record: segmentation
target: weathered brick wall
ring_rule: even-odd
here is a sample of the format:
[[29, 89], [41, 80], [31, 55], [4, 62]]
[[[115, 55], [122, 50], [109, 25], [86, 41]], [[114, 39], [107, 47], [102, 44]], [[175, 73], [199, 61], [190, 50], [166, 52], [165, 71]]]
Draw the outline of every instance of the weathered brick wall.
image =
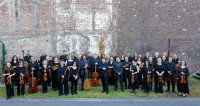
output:
[[41, 55], [43, 50], [47, 52], [47, 53], [52, 55], [56, 50], [59, 54], [64, 48], [68, 52], [74, 51], [79, 54], [82, 51], [95, 53], [99, 52], [98, 42], [102, 36], [104, 38], [105, 52], [107, 55], [116, 50], [119, 55], [128, 51], [132, 54], [136, 51], [144, 54], [146, 51], [150, 51], [153, 55], [155, 51], [162, 52], [167, 51], [168, 47], [168, 43], [167, 39], [171, 38], [171, 54], [177, 53], [180, 48], [181, 52], [181, 58], [186, 60], [192, 72], [196, 71], [200, 65], [200, 59], [199, 55], [200, 51], [199, 47], [200, 33], [200, 0], [0, 0], [0, 39], [5, 42], [8, 53], [6, 59], [9, 61], [12, 55], [20, 53], [22, 49], [31, 51], [31, 54], [37, 55]]

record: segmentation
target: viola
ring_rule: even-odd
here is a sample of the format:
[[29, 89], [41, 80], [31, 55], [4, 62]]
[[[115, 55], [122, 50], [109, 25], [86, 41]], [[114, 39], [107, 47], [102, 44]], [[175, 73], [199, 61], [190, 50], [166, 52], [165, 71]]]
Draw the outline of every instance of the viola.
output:
[[8, 76], [7, 78], [6, 85], [11, 85], [12, 84], [11, 77]]
[[45, 72], [44, 74], [43, 81], [47, 81], [47, 73]]
[[152, 82], [151, 77], [152, 76], [148, 73], [147, 77], [147, 81], [145, 82], [149, 83]]
[[180, 83], [182, 84], [186, 84], [185, 75], [182, 74], [181, 77]]
[[162, 76], [157, 77], [159, 78], [159, 82], [160, 84], [164, 84], [164, 82], [162, 78]]
[[24, 77], [21, 75], [20, 74], [19, 83], [21, 85], [25, 84], [24, 83]]

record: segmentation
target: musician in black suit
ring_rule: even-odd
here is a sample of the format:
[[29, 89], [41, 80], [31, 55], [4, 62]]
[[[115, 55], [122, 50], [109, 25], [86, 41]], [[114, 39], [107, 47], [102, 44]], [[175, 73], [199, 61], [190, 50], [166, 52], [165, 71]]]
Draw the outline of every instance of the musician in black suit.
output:
[[63, 84], [64, 86], [64, 93], [66, 97], [69, 93], [68, 80], [68, 70], [66, 66], [64, 64], [64, 60], [61, 60], [60, 65], [58, 67], [58, 73], [59, 87], [59, 96], [63, 95]]
[[106, 94], [108, 94], [108, 64], [106, 62], [105, 58], [102, 58], [102, 60], [99, 67], [101, 73], [102, 85], [103, 89], [102, 93], [106, 91]]
[[168, 61], [166, 65], [167, 70], [166, 73], [167, 85], [167, 89], [168, 87], [167, 92], [171, 91], [170, 90], [170, 82], [172, 85], [172, 92], [175, 92], [175, 78], [174, 80], [175, 76], [175, 63], [172, 62], [172, 57], [170, 57], [169, 56]]
[[[81, 84], [81, 90], [83, 90], [83, 86], [85, 77], [85, 72], [86, 68], [87, 70], [90, 68], [90, 64], [89, 60], [86, 60], [86, 56], [84, 54], [83, 59], [80, 63], [80, 71], [81, 81], [82, 79]], [[87, 72], [87, 74], [88, 74], [88, 73]]]
[[119, 82], [120, 80], [121, 91], [124, 92], [123, 83], [123, 65], [120, 61], [120, 58], [118, 57], [117, 56], [116, 61], [113, 66], [114, 71], [115, 83], [115, 91], [117, 91], [118, 77], [120, 79]]

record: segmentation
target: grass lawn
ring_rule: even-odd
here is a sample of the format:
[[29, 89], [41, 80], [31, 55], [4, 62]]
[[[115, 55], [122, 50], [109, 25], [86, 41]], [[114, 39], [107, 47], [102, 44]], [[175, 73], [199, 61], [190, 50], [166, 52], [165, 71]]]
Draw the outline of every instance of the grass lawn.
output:
[[[116, 93], [114, 90], [114, 86], [113, 85], [109, 86], [109, 93], [107, 96], [106, 93], [101, 93], [102, 89], [102, 87], [101, 86], [97, 87], [93, 87], [88, 91], [80, 91], [80, 89], [78, 86], [78, 95], [73, 95], [69, 94], [68, 96], [58, 96], [58, 91], [53, 91], [50, 86], [47, 94], [42, 94], [42, 89], [43, 88], [39, 87], [39, 92], [34, 94], [28, 94], [27, 89], [27, 85], [26, 87], [26, 91], [25, 96], [17, 96], [17, 91], [15, 88], [15, 94], [14, 98], [57, 98], [55, 97], [64, 98], [120, 98], [137, 97], [176, 97], [178, 96], [174, 93], [170, 92], [170, 94], [165, 93], [161, 94], [155, 94], [152, 90], [149, 94], [145, 93], [144, 92], [144, 91], [140, 89], [136, 90], [136, 94], [133, 95], [129, 89], [126, 89], [125, 92], [121, 92], [120, 88], [118, 88], [118, 90]], [[200, 97], [200, 80], [197, 79], [193, 77], [190, 77], [189, 80], [189, 84], [190, 94], [186, 95], [188, 97]], [[5, 87], [0, 87], [0, 98], [6, 98], [6, 91]], [[166, 91], [167, 87], [164, 87], [164, 91]], [[70, 88], [69, 91], [71, 91]], [[119, 87], [119, 83], [118, 86]]]

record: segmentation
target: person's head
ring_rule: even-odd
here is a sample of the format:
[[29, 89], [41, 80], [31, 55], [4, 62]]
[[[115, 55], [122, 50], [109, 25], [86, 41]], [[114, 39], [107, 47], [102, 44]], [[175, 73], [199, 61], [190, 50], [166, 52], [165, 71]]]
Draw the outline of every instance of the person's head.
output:
[[114, 61], [114, 59], [112, 55], [110, 58], [110, 61]]
[[71, 52], [71, 56], [75, 56], [75, 52]]
[[149, 57], [150, 53], [148, 52], [146, 52], [146, 57]]
[[83, 56], [83, 60], [86, 60], [86, 56], [84, 54]]
[[43, 51], [43, 55], [46, 55], [46, 53], [47, 52]]
[[18, 58], [16, 59], [20, 59], [20, 55], [18, 53], [16, 57]]
[[35, 57], [33, 55], [31, 58], [32, 63], [33, 62], [35, 61]]
[[135, 52], [134, 55], [136, 57], [139, 55]]
[[17, 61], [17, 56], [15, 54], [12, 58], [12, 61]]
[[72, 60], [72, 58], [70, 54], [68, 57], [68, 60]]
[[141, 58], [139, 57], [138, 56], [137, 61], [141, 61]]
[[90, 53], [89, 51], [88, 56], [91, 56], [91, 52]]
[[80, 54], [78, 54], [78, 59], [81, 59], [82, 55]]
[[54, 55], [56, 58], [58, 56], [57, 52], [55, 52]]
[[166, 56], [167, 58], [167, 53], [165, 52], [163, 52], [163, 56]]
[[8, 62], [6, 64], [6, 69], [10, 69], [11, 68], [11, 64], [12, 63]]
[[159, 64], [162, 62], [161, 58], [158, 58], [157, 61]]
[[128, 61], [128, 57], [126, 55], [125, 59], [126, 63]]
[[140, 53], [138, 53], [138, 57], [141, 58], [142, 58], [142, 54]]
[[52, 60], [52, 56], [49, 56], [49, 60]]
[[169, 57], [168, 61], [171, 63], [172, 61], [172, 57]]
[[128, 58], [130, 55], [129, 51], [127, 54]]
[[63, 66], [65, 62], [64, 62], [63, 58], [60, 62], [60, 65]]
[[47, 56], [46, 57], [46, 61], [49, 61], [49, 58], [51, 57]]
[[43, 65], [47, 65], [47, 60], [44, 60], [43, 63]]
[[31, 54], [30, 53], [30, 51], [27, 51], [27, 55]]
[[112, 56], [115, 56], [115, 52], [112, 52]]
[[132, 64], [135, 65], [136, 65], [136, 61], [134, 60], [132, 60]]
[[116, 62], [120, 62], [120, 58], [118, 56], [116, 59]]
[[158, 59], [159, 53], [157, 51], [155, 54], [155, 58], [156, 56]]
[[82, 51], [81, 54], [82, 56], [85, 55], [84, 51]]
[[145, 60], [145, 64], [147, 67], [150, 63], [149, 60]]
[[149, 57], [149, 61], [152, 62], [153, 61], [153, 57]]
[[63, 55], [66, 55], [66, 51], [64, 49], [63, 51]]
[[163, 62], [164, 61], [166, 60], [166, 56], [163, 55], [162, 58]]
[[19, 66], [23, 66], [23, 61], [21, 59], [19, 62]]
[[105, 63], [105, 58], [102, 58], [102, 63]]
[[186, 66], [186, 62], [185, 61], [181, 61], [181, 66]]
[[98, 55], [97, 57], [97, 54], [94, 54], [94, 59], [97, 59]]
[[123, 54], [121, 57], [121, 60], [124, 60], [125, 58]]
[[177, 54], [174, 54], [174, 59], [177, 59], [178, 58]]
[[58, 62], [58, 58], [56, 56], [54, 59], [55, 62]]
[[74, 68], [75, 66], [76, 68], [76, 64], [77, 65], [75, 61], [73, 63]]
[[[36, 60], [39, 61], [40, 59], [39, 55], [38, 57], [37, 55]], [[48, 55], [46, 58], [47, 60]]]
[[101, 53], [98, 53], [98, 56], [101, 57]]

